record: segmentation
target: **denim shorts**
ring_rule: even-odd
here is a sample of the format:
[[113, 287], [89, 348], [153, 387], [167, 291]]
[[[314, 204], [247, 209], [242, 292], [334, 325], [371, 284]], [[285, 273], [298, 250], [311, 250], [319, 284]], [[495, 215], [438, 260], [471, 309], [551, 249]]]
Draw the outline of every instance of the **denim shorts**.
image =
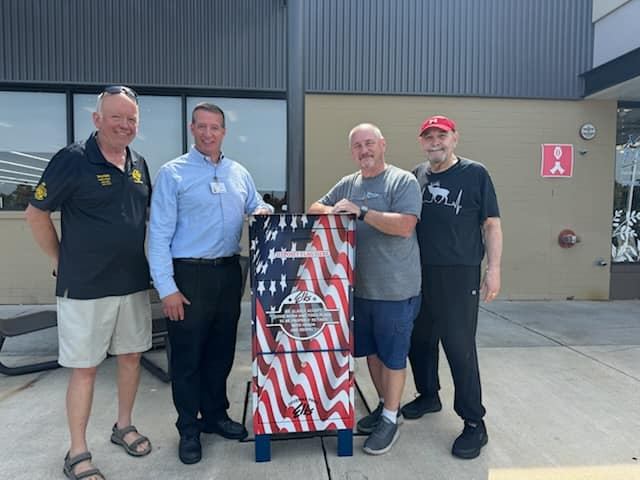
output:
[[396, 301], [372, 300], [354, 297], [354, 329], [355, 357], [361, 357], [376, 354], [386, 367], [393, 370], [400, 370], [406, 368], [406, 363], [414, 321], [420, 309], [421, 297], [419, 295], [406, 300]]

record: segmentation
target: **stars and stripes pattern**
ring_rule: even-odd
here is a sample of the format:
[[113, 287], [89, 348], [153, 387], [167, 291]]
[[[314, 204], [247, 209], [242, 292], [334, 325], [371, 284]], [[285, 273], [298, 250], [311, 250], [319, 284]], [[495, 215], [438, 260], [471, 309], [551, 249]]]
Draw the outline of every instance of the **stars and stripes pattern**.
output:
[[[251, 284], [253, 300], [252, 387], [254, 434], [331, 430], [353, 427], [354, 395], [353, 361], [351, 352], [352, 292], [354, 273], [355, 219], [347, 215], [300, 215], [283, 214], [254, 217], [250, 224]], [[321, 298], [327, 310], [335, 311], [335, 322], [327, 323], [308, 339], [297, 338], [271, 322], [269, 314], [279, 310], [283, 301], [292, 293], [311, 291]]]

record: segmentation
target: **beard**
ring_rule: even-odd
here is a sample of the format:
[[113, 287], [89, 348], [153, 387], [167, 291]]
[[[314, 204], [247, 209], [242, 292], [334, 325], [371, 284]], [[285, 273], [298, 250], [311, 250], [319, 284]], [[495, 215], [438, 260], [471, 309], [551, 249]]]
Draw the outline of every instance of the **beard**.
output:
[[375, 166], [376, 162], [375, 158], [372, 156], [364, 156], [359, 159], [360, 166], [365, 169], [369, 169]]
[[433, 165], [437, 165], [441, 164], [445, 162], [447, 158], [446, 152], [443, 150], [437, 150], [439, 151], [429, 152], [426, 154], [426, 158], [429, 163]]

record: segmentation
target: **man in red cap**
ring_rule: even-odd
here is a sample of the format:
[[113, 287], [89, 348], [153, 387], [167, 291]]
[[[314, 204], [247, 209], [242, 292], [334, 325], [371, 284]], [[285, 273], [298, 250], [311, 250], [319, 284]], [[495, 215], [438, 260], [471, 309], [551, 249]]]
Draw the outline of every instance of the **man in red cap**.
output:
[[[459, 137], [454, 121], [444, 116], [436, 115], [426, 119], [420, 127], [418, 139], [427, 160], [413, 169], [423, 192], [421, 219], [417, 226], [417, 232], [422, 262], [422, 302], [420, 314], [415, 321], [409, 356], [418, 395], [400, 410], [406, 419], [416, 419], [442, 408], [438, 393], [440, 388], [438, 376], [438, 343], [442, 343], [452, 374], [455, 389], [454, 410], [464, 421], [464, 430], [453, 444], [452, 453], [456, 458], [476, 458], [489, 439], [484, 422], [485, 409], [482, 403], [476, 344], [476, 334], [479, 299], [490, 303], [500, 290], [500, 265], [502, 246], [502, 234], [497, 200], [492, 181], [485, 167], [481, 164], [454, 154]], [[480, 266], [486, 251], [487, 258], [486, 270], [482, 276]]]

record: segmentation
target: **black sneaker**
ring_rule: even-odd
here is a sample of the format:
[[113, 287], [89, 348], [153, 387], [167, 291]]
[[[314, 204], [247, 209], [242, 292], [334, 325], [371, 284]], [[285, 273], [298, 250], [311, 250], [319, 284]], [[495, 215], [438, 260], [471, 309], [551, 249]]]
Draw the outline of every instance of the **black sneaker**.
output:
[[436, 395], [432, 396], [419, 395], [412, 401], [408, 403], [401, 408], [402, 417], [409, 419], [417, 419], [428, 413], [438, 412], [442, 409], [442, 405], [437, 393]]
[[[361, 433], [370, 434], [374, 431], [378, 424], [382, 415], [384, 405], [381, 401], [376, 408], [368, 415], [364, 417], [358, 421], [356, 427], [357, 431]], [[397, 423], [400, 424], [401, 422], [401, 414], [398, 410], [397, 417]]]
[[388, 452], [396, 441], [399, 435], [398, 425], [392, 422], [387, 418], [381, 415], [379, 420], [375, 429], [367, 439], [364, 444], [363, 449], [366, 453], [373, 455], [380, 455]]
[[452, 451], [452, 455], [464, 459], [472, 459], [478, 457], [481, 451], [481, 448], [488, 443], [488, 436], [484, 420], [476, 424], [465, 420], [465, 425], [462, 433], [457, 438], [453, 444]]

